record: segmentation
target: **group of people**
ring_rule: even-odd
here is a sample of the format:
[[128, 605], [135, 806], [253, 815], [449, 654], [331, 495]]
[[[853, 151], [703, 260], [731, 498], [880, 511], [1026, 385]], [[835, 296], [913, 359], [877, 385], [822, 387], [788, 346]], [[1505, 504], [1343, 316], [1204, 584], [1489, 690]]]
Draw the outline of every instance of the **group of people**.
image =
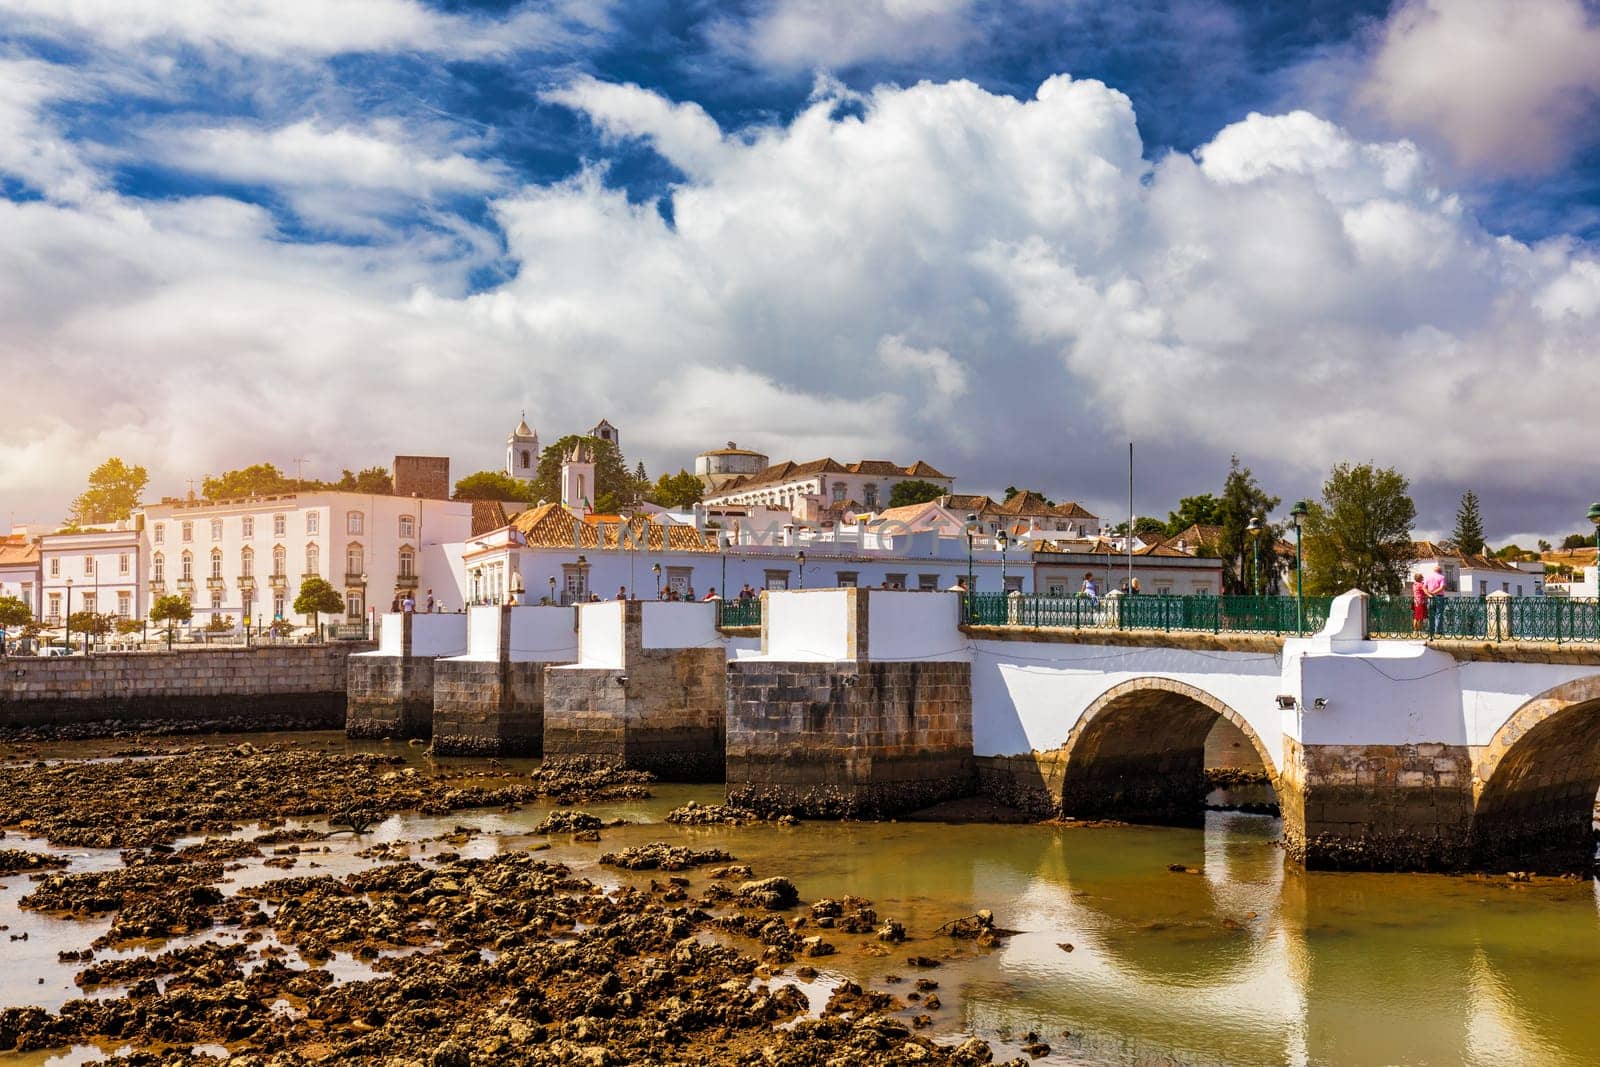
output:
[[1430, 600], [1444, 594], [1448, 585], [1441, 565], [1435, 564], [1433, 572], [1425, 578], [1421, 572], [1414, 572], [1412, 580], [1413, 616], [1413, 632], [1420, 632], [1424, 630], [1428, 615]]
[[436, 602], [432, 588], [426, 591], [426, 597], [420, 610], [417, 601], [411, 592], [397, 592], [391, 606], [391, 612], [410, 614], [418, 612], [429, 613], [441, 612], [445, 610], [442, 603]]

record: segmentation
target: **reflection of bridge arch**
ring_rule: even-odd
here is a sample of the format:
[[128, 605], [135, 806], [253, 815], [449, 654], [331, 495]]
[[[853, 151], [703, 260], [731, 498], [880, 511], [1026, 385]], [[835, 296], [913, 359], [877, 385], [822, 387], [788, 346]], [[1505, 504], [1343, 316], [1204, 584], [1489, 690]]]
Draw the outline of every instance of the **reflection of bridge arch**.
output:
[[1593, 822], [1596, 796], [1600, 789], [1600, 676], [1588, 676], [1557, 685], [1526, 702], [1511, 716], [1475, 758], [1473, 841], [1474, 862], [1483, 866], [1530, 865], [1542, 867], [1587, 868], [1593, 861], [1595, 845]]
[[1277, 790], [1276, 760], [1244, 717], [1217, 697], [1193, 685], [1162, 676], [1143, 676], [1125, 681], [1106, 691], [1085, 709], [1063, 745], [1062, 812], [1074, 816], [1112, 815], [1133, 819], [1195, 818], [1207, 792], [1203, 743], [1218, 717], [1227, 719], [1248, 738]]

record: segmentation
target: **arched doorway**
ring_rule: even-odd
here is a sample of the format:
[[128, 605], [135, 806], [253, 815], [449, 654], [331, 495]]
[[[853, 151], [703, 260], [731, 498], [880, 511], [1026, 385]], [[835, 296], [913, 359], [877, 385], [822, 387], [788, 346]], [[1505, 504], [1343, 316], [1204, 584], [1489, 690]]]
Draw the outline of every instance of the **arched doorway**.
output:
[[1132, 679], [1110, 689], [1086, 709], [1066, 741], [1061, 790], [1061, 811], [1072, 817], [1113, 817], [1131, 821], [1192, 822], [1199, 820], [1210, 785], [1206, 772], [1206, 741], [1219, 719], [1228, 722], [1248, 741], [1271, 786], [1276, 789], [1275, 762], [1254, 730], [1235, 710], [1202, 689], [1168, 678], [1154, 676]]
[[1590, 676], [1555, 687], [1527, 702], [1512, 715], [1475, 760], [1472, 852], [1474, 865], [1491, 869], [1586, 870], [1594, 865], [1596, 797], [1600, 790], [1600, 676]]

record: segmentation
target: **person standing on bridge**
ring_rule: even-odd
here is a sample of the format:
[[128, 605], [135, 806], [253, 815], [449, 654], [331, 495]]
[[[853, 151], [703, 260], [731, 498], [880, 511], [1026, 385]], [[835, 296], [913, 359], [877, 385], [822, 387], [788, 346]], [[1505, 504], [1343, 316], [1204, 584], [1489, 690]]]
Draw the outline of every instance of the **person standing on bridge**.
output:
[[1413, 632], [1418, 633], [1422, 632], [1427, 617], [1429, 593], [1421, 572], [1416, 572], [1413, 576], [1412, 594], [1413, 604]]

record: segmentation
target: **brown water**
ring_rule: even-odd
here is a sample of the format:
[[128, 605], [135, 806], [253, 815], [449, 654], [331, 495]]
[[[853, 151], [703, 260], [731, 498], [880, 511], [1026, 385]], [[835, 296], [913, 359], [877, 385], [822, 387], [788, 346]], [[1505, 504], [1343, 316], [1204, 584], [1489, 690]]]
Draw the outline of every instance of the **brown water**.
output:
[[[840, 935], [817, 989], [845, 975], [879, 982], [890, 973], [912, 976], [907, 954], [937, 955], [951, 943], [932, 934], [940, 923], [986, 907], [1018, 934], [993, 951], [978, 950], [931, 973], [940, 983], [935, 1037], [974, 1034], [1008, 1048], [1032, 1029], [1055, 1048], [1044, 1063], [1600, 1064], [1600, 883], [1526, 884], [1434, 876], [1306, 874], [1284, 860], [1272, 818], [1208, 813], [1204, 829], [807, 822], [799, 827], [681, 828], [659, 821], [684, 800], [720, 801], [719, 787], [659, 786], [649, 801], [583, 805], [599, 816], [634, 820], [591, 845], [555, 838], [551, 857], [606, 885], [630, 876], [595, 864], [599, 852], [650, 840], [721, 846], [762, 874], [789, 875], [807, 900], [851, 893], [871, 899], [880, 915], [902, 920], [915, 939], [885, 958], [863, 954], [861, 939]], [[286, 873], [247, 860], [232, 888], [290, 874], [342, 873], [371, 863], [352, 854], [378, 840], [408, 841], [419, 859], [446, 848], [471, 856], [544, 843], [529, 832], [545, 811], [531, 806], [519, 812], [461, 812], [445, 818], [395, 815], [359, 841], [342, 834]], [[16, 909], [29, 879], [14, 875], [0, 894], [0, 922], [27, 942], [0, 941], [0, 1003], [54, 1006], [82, 993], [70, 981], [77, 965], [57, 963], [56, 951], [85, 946], [106, 924], [56, 921]], [[115, 1049], [84, 1048], [53, 1054], [0, 1055], [0, 1067], [87, 1062]], [[66, 849], [76, 870], [117, 864], [116, 853]], [[479, 831], [465, 846], [424, 841], [459, 826]], [[342, 979], [365, 977], [364, 964], [339, 956], [329, 964]], [[7, 846], [43, 848], [12, 834]], [[83, 747], [60, 746], [53, 755], [84, 754]], [[330, 734], [298, 736], [340, 746]], [[1172, 873], [1175, 862], [1200, 873]]]

